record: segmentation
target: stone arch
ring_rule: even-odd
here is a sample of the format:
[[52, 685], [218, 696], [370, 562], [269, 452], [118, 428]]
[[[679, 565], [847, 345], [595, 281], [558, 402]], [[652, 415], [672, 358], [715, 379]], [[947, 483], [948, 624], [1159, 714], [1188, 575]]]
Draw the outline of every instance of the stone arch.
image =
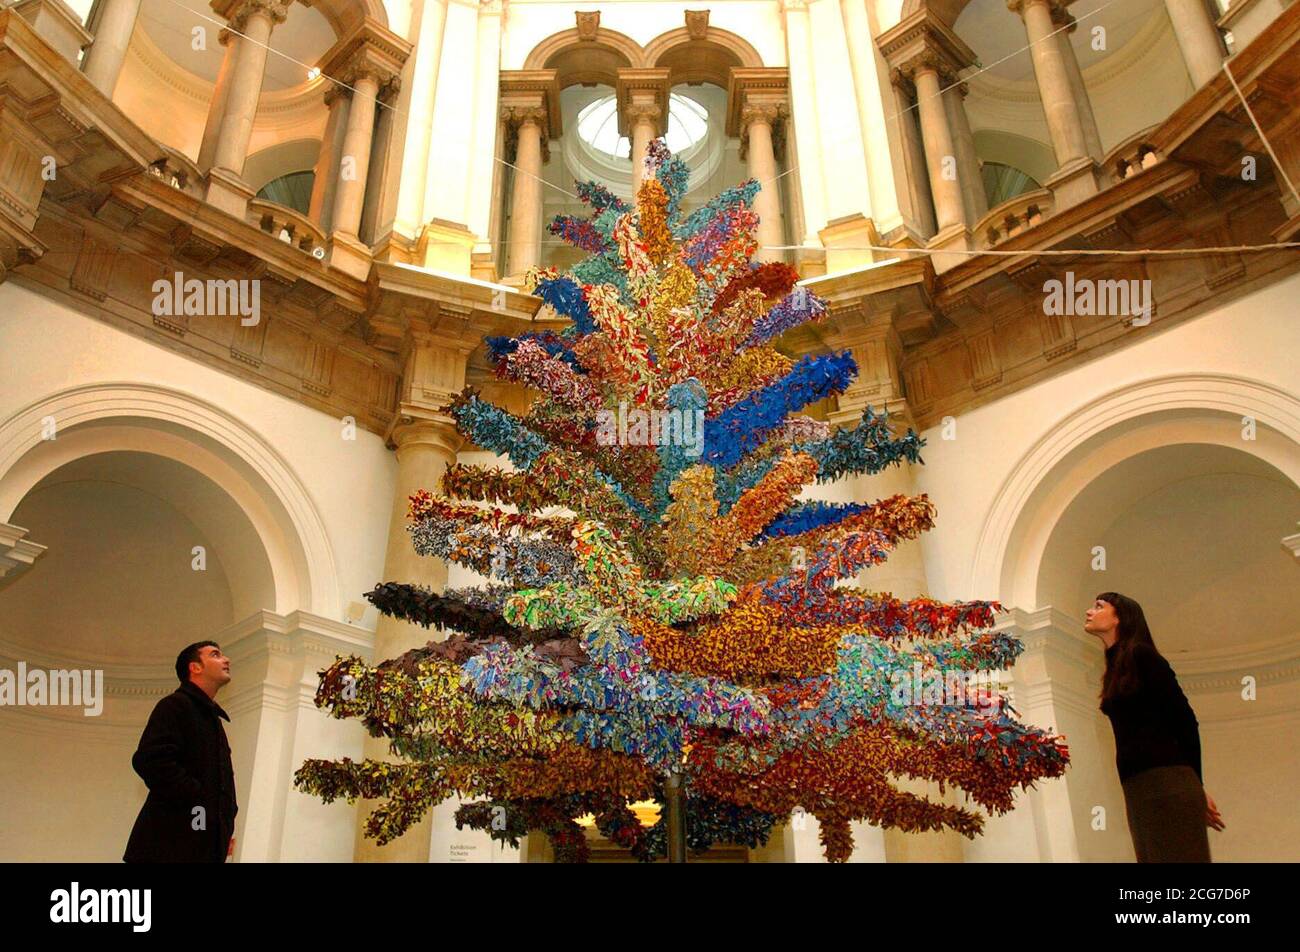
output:
[[327, 19], [334, 28], [339, 37], [346, 36], [367, 18], [387, 27], [390, 21], [385, 0], [313, 0], [311, 5]]
[[764, 66], [760, 53], [746, 40], [733, 32], [709, 26], [702, 38], [694, 38], [685, 26], [661, 34], [647, 45], [644, 52], [648, 66], [671, 68], [673, 83], [709, 82], [727, 89], [730, 67], [759, 68]]
[[299, 138], [274, 144], [249, 155], [246, 160], [243, 178], [256, 192], [275, 179], [287, 173], [313, 170], [321, 148], [320, 139]]
[[[216, 484], [239, 506], [255, 528], [272, 570], [275, 603], [265, 607], [282, 614], [298, 609], [336, 618], [341, 606], [334, 557], [323, 523], [304, 485], [275, 449], [241, 421], [205, 401], [169, 388], [127, 383], [78, 386], [44, 398], [24, 408], [0, 426], [0, 522], [7, 522], [26, 494], [46, 476], [72, 461], [96, 454], [124, 450], [163, 456], [189, 467]], [[42, 439], [45, 419], [52, 418], [57, 426], [56, 439]]]
[[584, 39], [576, 27], [551, 35], [535, 46], [525, 59], [523, 69], [556, 69], [558, 82], [561, 87], [583, 83], [604, 83], [610, 85], [615, 83], [617, 69], [647, 66], [644, 50], [635, 40], [614, 30], [599, 28], [592, 39]]
[[977, 156], [982, 161], [997, 162], [1020, 170], [1042, 184], [1057, 171], [1055, 156], [1050, 143], [1015, 133], [993, 128], [982, 128], [974, 131], [973, 135]]
[[[1292, 394], [1262, 382], [1221, 374], [1186, 374], [1141, 382], [1094, 400], [1059, 421], [1021, 458], [999, 491], [981, 530], [972, 570], [971, 591], [996, 592], [1003, 604], [1024, 608], [1036, 608], [1039, 570], [1050, 534], [1070, 503], [1099, 475], [1120, 462], [1152, 448], [1178, 443], [1218, 444], [1249, 453], [1276, 469], [1294, 484], [1300, 487], [1300, 401]], [[1241, 438], [1243, 416], [1257, 420], [1257, 439], [1248, 442]]]

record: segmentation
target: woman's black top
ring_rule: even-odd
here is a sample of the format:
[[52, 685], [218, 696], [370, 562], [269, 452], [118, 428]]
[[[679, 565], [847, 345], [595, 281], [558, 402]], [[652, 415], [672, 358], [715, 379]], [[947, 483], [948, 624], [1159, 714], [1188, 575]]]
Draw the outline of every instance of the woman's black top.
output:
[[[1198, 721], [1167, 660], [1152, 647], [1139, 643], [1133, 646], [1133, 659], [1137, 667], [1138, 687], [1134, 692], [1102, 703], [1101, 710], [1110, 718], [1115, 736], [1117, 768], [1121, 781], [1152, 767], [1190, 765], [1201, 779], [1201, 756]], [[1106, 649], [1107, 664], [1113, 663], [1118, 644]]]

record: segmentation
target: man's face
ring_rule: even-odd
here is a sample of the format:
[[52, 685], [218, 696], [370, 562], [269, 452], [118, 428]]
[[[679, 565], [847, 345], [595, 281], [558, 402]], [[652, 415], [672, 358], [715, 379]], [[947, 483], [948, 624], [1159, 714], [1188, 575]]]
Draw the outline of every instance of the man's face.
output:
[[[230, 661], [217, 646], [208, 645], [199, 649], [199, 663], [202, 667], [196, 678], [218, 687], [227, 684], [231, 680], [230, 671]], [[193, 667], [190, 668], [193, 676]]]

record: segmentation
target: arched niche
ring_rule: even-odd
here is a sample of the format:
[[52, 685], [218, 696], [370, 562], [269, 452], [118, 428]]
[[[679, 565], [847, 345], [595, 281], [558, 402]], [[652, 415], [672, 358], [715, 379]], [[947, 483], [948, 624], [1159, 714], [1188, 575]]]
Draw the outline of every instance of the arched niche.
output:
[[710, 26], [701, 38], [693, 38], [686, 27], [682, 27], [662, 34], [650, 42], [645, 49], [645, 57], [650, 66], [670, 69], [672, 84], [708, 82], [726, 89], [729, 84], [731, 67], [760, 68], [764, 65], [756, 49], [739, 35]]
[[[334, 559], [323, 524], [303, 485], [274, 448], [241, 422], [208, 403], [167, 388], [125, 384], [76, 387], [38, 401], [11, 417], [0, 429], [0, 523], [10, 522], [14, 511], [31, 490], [62, 467], [98, 454], [125, 452], [163, 457], [201, 475], [228, 497], [253, 527], [267, 561], [272, 581], [271, 603], [260, 606], [283, 614], [297, 609], [337, 618], [340, 606]], [[51, 424], [55, 427], [53, 439], [45, 438]]]
[[1115, 589], [1141, 602], [1158, 645], [1165, 651], [1216, 654], [1228, 649], [1293, 640], [1300, 615], [1300, 595], [1294, 555], [1279, 543], [1300, 518], [1300, 488], [1273, 465], [1240, 447], [1240, 421], [1227, 421], [1238, 430], [1237, 446], [1215, 439], [1219, 421], [1191, 413], [1170, 410], [1161, 421], [1147, 417], [1145, 431], [1155, 424], [1175, 441], [1132, 452], [1097, 475], [1067, 504], [1046, 540], [1037, 566], [1034, 601], [1079, 619], [1098, 593]]
[[250, 187], [256, 192], [275, 179], [287, 173], [312, 170], [317, 160], [321, 143], [317, 139], [302, 138], [275, 144], [250, 155], [246, 161], [243, 177]]
[[112, 450], [81, 455], [49, 472], [25, 495], [9, 518], [48, 547], [39, 560], [13, 585], [0, 590], [0, 639], [26, 656], [57, 655], [113, 670], [151, 663], [166, 671], [179, 645], [209, 637], [236, 622], [276, 604], [275, 579], [270, 559], [253, 521], [234, 498], [208, 476], [170, 456], [137, 450]]
[[[998, 493], [982, 528], [974, 559], [972, 591], [995, 592], [1004, 604], [1029, 610], [1039, 607], [1039, 579], [1048, 544], [1070, 505], [1095, 481], [1110, 469], [1142, 453], [1178, 444], [1218, 446], [1248, 454], [1300, 487], [1300, 399], [1268, 384], [1228, 375], [1188, 373], [1135, 384], [1095, 400], [1059, 421], [1018, 462]], [[1254, 421], [1253, 439], [1243, 439], [1244, 421]]]
[[977, 157], [983, 162], [994, 162], [1022, 171], [1039, 183], [1047, 181], [1056, 171], [1057, 165], [1051, 144], [1014, 133], [993, 129], [979, 129], [973, 135]]
[[551, 35], [539, 43], [526, 58], [523, 69], [556, 69], [558, 85], [562, 88], [577, 84], [600, 83], [614, 86], [618, 70], [647, 65], [642, 47], [631, 38], [616, 31], [601, 28], [594, 39], [583, 39], [576, 28]]

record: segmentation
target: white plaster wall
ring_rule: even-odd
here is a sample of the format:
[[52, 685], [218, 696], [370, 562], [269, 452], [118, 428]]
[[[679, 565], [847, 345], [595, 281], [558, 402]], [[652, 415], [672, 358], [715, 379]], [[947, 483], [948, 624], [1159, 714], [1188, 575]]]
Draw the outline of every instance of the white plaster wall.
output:
[[[1121, 388], [1157, 378], [1186, 373], [1215, 373], [1251, 379], [1294, 394], [1300, 389], [1300, 330], [1292, 316], [1300, 278], [1293, 276], [1166, 331], [1148, 330], [1133, 345], [1058, 374], [1053, 378], [956, 417], [956, 440], [942, 440], [939, 426], [926, 430], [925, 465], [917, 470], [917, 491], [928, 492], [938, 508], [936, 527], [921, 538], [930, 592], [940, 599], [1007, 599], [1009, 592], [973, 589], [977, 542], [999, 494], [1031, 448], [1082, 407]], [[1205, 786], [1221, 808], [1230, 829], [1210, 836], [1215, 861], [1294, 861], [1300, 826], [1291, 807], [1271, 792], [1292, 789], [1300, 772], [1300, 759], [1275, 741], [1300, 729], [1300, 694], [1295, 679], [1280, 675], [1273, 666], [1288, 653], [1283, 645], [1256, 652], [1250, 631], [1233, 631], [1227, 638], [1225, 651], [1169, 655], [1200, 722]], [[1077, 843], [1078, 860], [1132, 862], [1110, 724], [1096, 709], [1095, 696], [1102, 670], [1100, 648], [1082, 632], [1080, 606], [1062, 605], [1048, 636], [1058, 661], [1050, 666], [1050, 693], [1020, 708], [1025, 721], [1065, 733], [1072, 754], [1066, 778], [1040, 786], [1057, 792], [1031, 794], [1020, 811], [991, 821], [984, 838], [966, 847], [967, 861], [1010, 859], [1075, 859], [1051, 853], [1051, 844]], [[1243, 702], [1236, 677], [1243, 665], [1260, 678], [1259, 701]], [[1106, 829], [1092, 829], [1093, 809], [1105, 808]], [[1171, 552], [1170, 558], [1200, 558], [1207, 553]], [[1165, 650], [1175, 647], [1176, 638], [1167, 632]], [[1229, 574], [1222, 583], [1229, 597], [1233, 586]]]
[[[340, 605], [324, 606], [319, 613], [339, 621], [348, 602], [355, 601], [381, 577], [397, 463], [378, 435], [358, 429], [355, 440], [345, 440], [340, 420], [151, 344], [10, 282], [0, 286], [0, 351], [6, 371], [0, 375], [0, 421], [25, 407], [68, 388], [97, 383], [122, 382], [168, 387], [220, 408], [267, 441], [303, 485], [326, 530], [335, 565]], [[361, 626], [373, 629], [377, 614], [368, 607]]]
[[1070, 414], [1103, 395], [1133, 383], [1181, 373], [1208, 372], [1234, 375], [1263, 382], [1293, 393], [1300, 391], [1300, 371], [1295, 354], [1300, 353], [1300, 326], [1293, 318], [1294, 301], [1300, 293], [1300, 275], [1291, 277], [1163, 332], [1157, 324], [1135, 331], [1135, 344], [1072, 368], [1014, 394], [957, 416], [955, 440], [943, 440], [938, 425], [921, 433], [928, 441], [922, 453], [926, 463], [917, 473], [917, 489], [930, 495], [938, 510], [936, 529], [923, 537], [927, 575], [933, 596], [944, 599], [1001, 597], [1002, 593], [970, 590], [977, 540], [997, 495], [1030, 448]]

